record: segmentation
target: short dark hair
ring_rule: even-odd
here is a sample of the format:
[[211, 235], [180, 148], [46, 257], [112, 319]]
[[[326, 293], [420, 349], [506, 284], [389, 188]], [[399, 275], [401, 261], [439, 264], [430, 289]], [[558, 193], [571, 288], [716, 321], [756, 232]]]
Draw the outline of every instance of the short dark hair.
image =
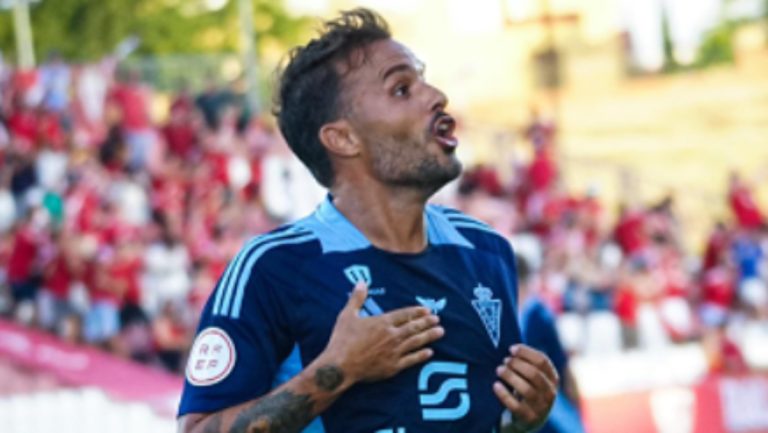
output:
[[319, 36], [306, 45], [294, 48], [289, 54], [288, 62], [280, 73], [273, 112], [277, 118], [279, 127], [290, 148], [309, 169], [318, 182], [326, 187], [330, 187], [334, 180], [333, 168], [328, 154], [319, 137], [320, 128], [325, 124], [337, 119], [342, 111], [341, 85], [342, 73], [339, 68], [340, 61], [349, 63], [351, 53], [376, 41], [392, 37], [388, 25], [384, 19], [375, 12], [364, 7], [342, 12], [340, 17], [324, 23]]

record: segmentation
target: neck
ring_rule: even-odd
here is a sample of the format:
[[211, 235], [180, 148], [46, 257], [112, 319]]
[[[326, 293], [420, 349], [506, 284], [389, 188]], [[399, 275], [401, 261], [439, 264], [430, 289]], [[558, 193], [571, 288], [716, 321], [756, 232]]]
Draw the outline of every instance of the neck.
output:
[[396, 253], [417, 253], [423, 251], [427, 246], [428, 241], [424, 216], [424, 210], [429, 194], [409, 188], [393, 188], [379, 184], [362, 186], [357, 184], [346, 183], [334, 186], [331, 190], [335, 207], [377, 248]]

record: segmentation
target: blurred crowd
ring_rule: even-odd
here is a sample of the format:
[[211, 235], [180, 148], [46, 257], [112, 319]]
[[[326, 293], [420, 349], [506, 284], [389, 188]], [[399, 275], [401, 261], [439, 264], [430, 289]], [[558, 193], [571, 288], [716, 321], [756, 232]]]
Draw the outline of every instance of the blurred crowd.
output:
[[[180, 369], [201, 308], [227, 263], [246, 239], [309, 211], [323, 194], [319, 188], [297, 189], [294, 184], [312, 184], [267, 120], [253, 114], [239, 80], [221, 86], [213, 77], [199, 94], [191, 94], [182, 82], [164, 107], [157, 108], [159, 97], [134, 70], [120, 67], [111, 57], [95, 64], [73, 65], [54, 54], [36, 70], [18, 71], [0, 67], [0, 312], [18, 321], [54, 332], [66, 340], [86, 342], [137, 360], [163, 365], [174, 372]], [[161, 122], [152, 114], [162, 110]]]
[[533, 299], [551, 311], [561, 343], [567, 353], [581, 355], [610, 355], [633, 349], [659, 351], [689, 342], [701, 342], [712, 374], [740, 374], [756, 370], [768, 370], [768, 224], [755, 199], [750, 183], [736, 172], [731, 173], [725, 198], [730, 216], [729, 220], [715, 222], [701, 251], [686, 251], [681, 241], [684, 222], [679, 220], [675, 211], [675, 196], [671, 193], [652, 203], [639, 203], [637, 197], [626, 196], [613, 216], [607, 214], [594, 189], [578, 194], [563, 187], [555, 154], [557, 133], [556, 126], [535, 114], [524, 133], [533, 156], [525, 163], [516, 164], [512, 181], [505, 184], [493, 167], [479, 166], [467, 172], [458, 186], [458, 207], [492, 224], [496, 229], [509, 236], [519, 256], [518, 271], [522, 278], [523, 305]]
[[[157, 108], [158, 97], [136, 71], [119, 67], [114, 59], [79, 65], [67, 63], [54, 53], [36, 70], [19, 71], [0, 65], [0, 314], [57, 334], [63, 339], [96, 345], [126, 357], [180, 371], [202, 306], [226, 265], [247, 238], [310, 212], [324, 194], [286, 147], [270, 118], [254, 112], [239, 80], [223, 85], [211, 77], [202, 92], [194, 94], [181, 82], [167, 104]], [[768, 228], [747, 181], [733, 174], [727, 199], [734, 218], [716, 223], [702, 253], [696, 259], [680, 245], [682, 223], [675, 215], [674, 195], [644, 206], [627, 201], [611, 223], [595, 191], [575, 195], [561, 184], [556, 156], [557, 129], [536, 114], [522, 134], [533, 157], [517, 166], [511, 180], [504, 180], [493, 166], [471, 166], [441, 199], [489, 223], [511, 239], [520, 257], [521, 293], [537, 299], [553, 313], [562, 343], [569, 354], [589, 355], [662, 348], [683, 342], [702, 341], [710, 359], [710, 371], [739, 373], [751, 368], [768, 368], [768, 308]]]

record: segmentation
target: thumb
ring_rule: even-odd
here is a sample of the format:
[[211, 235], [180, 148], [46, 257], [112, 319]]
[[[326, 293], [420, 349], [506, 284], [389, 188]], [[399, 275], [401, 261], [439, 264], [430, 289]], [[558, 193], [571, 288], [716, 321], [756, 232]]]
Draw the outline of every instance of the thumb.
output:
[[368, 285], [364, 282], [358, 282], [355, 286], [351, 294], [347, 304], [346, 309], [352, 310], [356, 314], [360, 311], [367, 297], [368, 291]]

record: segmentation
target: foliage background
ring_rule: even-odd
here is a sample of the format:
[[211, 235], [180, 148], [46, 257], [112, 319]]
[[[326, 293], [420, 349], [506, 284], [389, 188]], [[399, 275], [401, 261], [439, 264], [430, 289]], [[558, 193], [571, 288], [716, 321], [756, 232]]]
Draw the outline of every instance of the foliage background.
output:
[[[34, 30], [34, 45], [40, 61], [50, 50], [58, 50], [65, 58], [78, 61], [94, 60], [111, 52], [119, 42], [129, 35], [137, 36], [142, 41], [137, 54], [146, 55], [237, 52], [239, 37], [239, 25], [237, 0], [216, 2], [209, 0], [44, 0], [31, 6], [31, 19]], [[311, 19], [289, 15], [280, 0], [253, 0], [254, 23], [260, 50], [285, 47], [305, 40], [309, 34]], [[15, 52], [12, 11], [0, 11], [0, 49], [9, 59]]]

